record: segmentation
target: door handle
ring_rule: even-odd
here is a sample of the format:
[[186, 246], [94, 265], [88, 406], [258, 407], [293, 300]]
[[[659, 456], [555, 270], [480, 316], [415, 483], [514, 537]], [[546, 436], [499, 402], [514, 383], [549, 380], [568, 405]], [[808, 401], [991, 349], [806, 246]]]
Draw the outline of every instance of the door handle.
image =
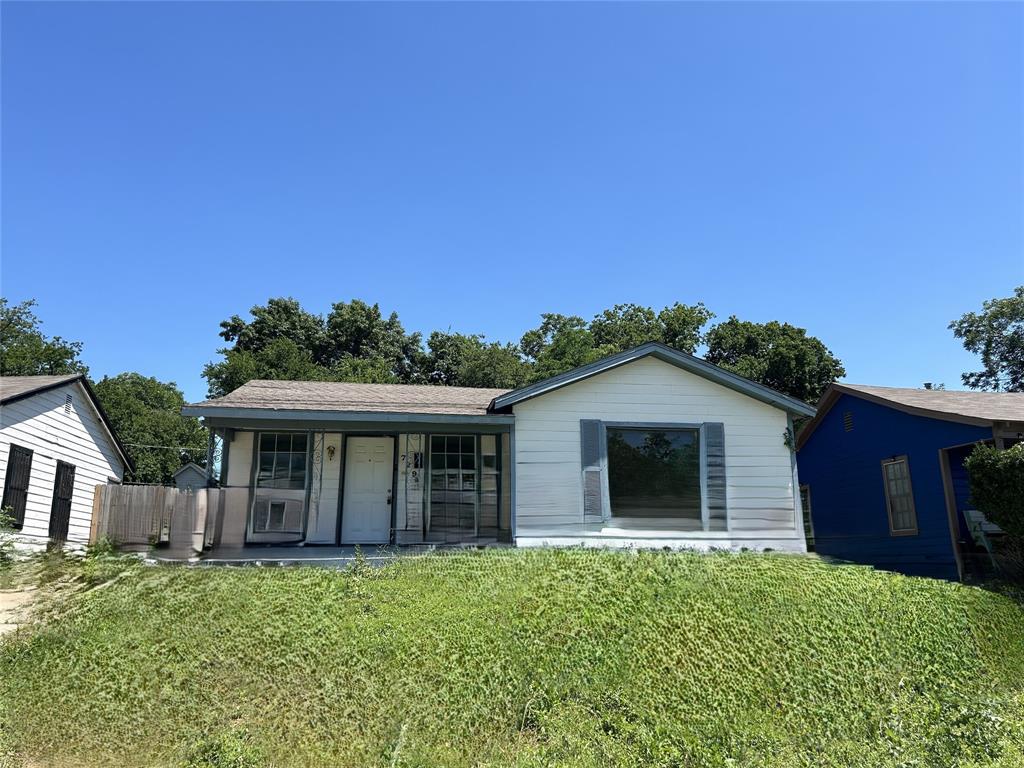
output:
[[386, 503], [389, 505], [393, 504], [392, 503], [392, 490], [388, 489]]

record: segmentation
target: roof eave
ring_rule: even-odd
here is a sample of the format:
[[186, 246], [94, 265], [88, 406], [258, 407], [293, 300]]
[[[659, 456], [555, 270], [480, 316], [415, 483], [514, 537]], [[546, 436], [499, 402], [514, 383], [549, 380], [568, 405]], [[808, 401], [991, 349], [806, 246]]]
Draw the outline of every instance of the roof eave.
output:
[[90, 402], [97, 414], [115, 449], [119, 454], [127, 469], [134, 472], [135, 468], [124, 446], [117, 435], [112, 424], [91, 384], [85, 374], [77, 374], [63, 380], [47, 384], [0, 400], [0, 405], [6, 405], [65, 386], [79, 384], [83, 387]]
[[834, 382], [826, 391], [818, 403], [816, 416], [804, 426], [797, 438], [796, 445], [798, 452], [803, 447], [842, 394], [853, 396], [894, 410], [921, 417], [985, 427], [991, 426], [998, 421], [990, 419], [927, 409], [894, 402], [885, 398]]
[[58, 381], [53, 382], [6, 397], [0, 397], [0, 405], [7, 405], [29, 397], [80, 381], [85, 381], [85, 374], [74, 374]]
[[264, 420], [362, 422], [426, 423], [509, 424], [513, 422], [513, 416], [497, 414], [464, 414], [345, 411], [301, 409], [278, 409], [219, 406], [188, 405], [182, 408], [182, 415], [214, 419], [221, 418]]

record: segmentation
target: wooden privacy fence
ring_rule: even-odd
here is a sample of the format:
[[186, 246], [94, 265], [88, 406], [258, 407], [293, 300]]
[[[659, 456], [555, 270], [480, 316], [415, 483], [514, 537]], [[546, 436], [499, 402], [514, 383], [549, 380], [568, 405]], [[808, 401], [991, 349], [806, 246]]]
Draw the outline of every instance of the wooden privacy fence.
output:
[[95, 491], [90, 543], [106, 538], [125, 549], [143, 549], [156, 545], [166, 545], [170, 556], [195, 556], [214, 543], [217, 515], [208, 512], [218, 509], [220, 489], [179, 490], [175, 487], [151, 485], [97, 485]]

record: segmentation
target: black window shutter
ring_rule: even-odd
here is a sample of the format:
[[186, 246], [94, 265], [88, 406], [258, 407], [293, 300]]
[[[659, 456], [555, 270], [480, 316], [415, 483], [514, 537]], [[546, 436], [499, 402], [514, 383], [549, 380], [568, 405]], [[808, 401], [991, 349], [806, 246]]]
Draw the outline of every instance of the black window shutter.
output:
[[584, 523], [601, 523], [607, 515], [604, 502], [604, 474], [606, 462], [606, 449], [602, 424], [599, 420], [580, 420], [581, 438], [581, 452], [583, 479]]
[[33, 454], [32, 450], [12, 444], [9, 453], [2, 501], [0, 505], [4, 511], [13, 517], [12, 525], [16, 529], [21, 529], [24, 522], [30, 473]]
[[705, 444], [707, 505], [709, 521], [719, 520], [725, 522], [727, 518], [726, 485], [726, 470], [724, 436], [724, 424], [717, 422], [706, 422], [703, 426], [703, 436]]
[[62, 461], [58, 461], [56, 470], [49, 526], [49, 537], [56, 542], [65, 542], [68, 536], [72, 499], [74, 488], [75, 466]]

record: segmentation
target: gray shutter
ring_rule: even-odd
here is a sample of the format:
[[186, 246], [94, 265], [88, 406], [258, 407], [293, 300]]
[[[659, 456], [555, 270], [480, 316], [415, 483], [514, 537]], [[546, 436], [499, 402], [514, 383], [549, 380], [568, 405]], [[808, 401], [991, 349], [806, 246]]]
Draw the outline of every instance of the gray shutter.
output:
[[604, 482], [605, 455], [606, 449], [602, 426], [600, 420], [580, 420], [582, 471], [583, 479], [584, 523], [601, 523], [605, 517], [603, 486]]
[[727, 519], [726, 484], [726, 469], [724, 435], [724, 423], [708, 422], [703, 424], [703, 436], [705, 445], [707, 506], [711, 530], [724, 530]]

